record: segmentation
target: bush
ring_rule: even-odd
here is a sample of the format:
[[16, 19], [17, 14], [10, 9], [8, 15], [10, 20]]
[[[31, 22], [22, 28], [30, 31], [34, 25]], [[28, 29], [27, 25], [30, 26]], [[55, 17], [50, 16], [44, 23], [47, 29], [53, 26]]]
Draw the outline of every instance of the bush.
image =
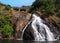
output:
[[0, 16], [2, 13], [3, 12], [0, 12]]
[[6, 37], [4, 36], [9, 37], [9, 35], [11, 35], [13, 29], [11, 25], [10, 24], [10, 17], [7, 15], [0, 17], [0, 33], [1, 31], [4, 37]]
[[4, 25], [3, 30], [2, 28], [3, 33], [6, 37], [10, 37], [8, 36], [11, 35], [12, 31], [12, 26], [8, 25], [10, 24], [5, 24], [7, 25]]
[[10, 10], [11, 8], [9, 6], [5, 6], [5, 10]]
[[5, 26], [5, 24], [9, 24], [10, 20], [10, 17], [8, 16], [4, 16], [0, 17], [0, 22], [4, 24]]
[[57, 12], [57, 15], [60, 19], [60, 8]]

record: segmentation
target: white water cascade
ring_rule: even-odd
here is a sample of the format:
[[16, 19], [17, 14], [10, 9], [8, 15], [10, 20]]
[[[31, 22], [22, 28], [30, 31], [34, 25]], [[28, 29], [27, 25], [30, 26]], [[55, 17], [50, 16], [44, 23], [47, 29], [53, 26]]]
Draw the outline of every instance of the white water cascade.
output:
[[[32, 21], [31, 26], [34, 32], [34, 35], [35, 41], [46, 41], [44, 40], [50, 41], [54, 41], [58, 39], [55, 39], [53, 34], [50, 30], [48, 26], [44, 24], [42, 19], [38, 16], [37, 17], [34, 13], [32, 16]], [[26, 28], [29, 24], [30, 24], [31, 20], [25, 27], [22, 32], [22, 37], [24, 33], [24, 32]]]

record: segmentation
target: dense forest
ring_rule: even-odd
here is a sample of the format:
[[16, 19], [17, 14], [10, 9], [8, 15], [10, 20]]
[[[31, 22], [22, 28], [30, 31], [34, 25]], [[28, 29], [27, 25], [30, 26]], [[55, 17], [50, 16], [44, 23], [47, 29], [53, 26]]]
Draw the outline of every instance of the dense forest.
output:
[[59, 14], [60, 8], [60, 1], [58, 0], [36, 0], [32, 5], [29, 12], [34, 12], [35, 10], [39, 10], [39, 11], [51, 13], [58, 12]]

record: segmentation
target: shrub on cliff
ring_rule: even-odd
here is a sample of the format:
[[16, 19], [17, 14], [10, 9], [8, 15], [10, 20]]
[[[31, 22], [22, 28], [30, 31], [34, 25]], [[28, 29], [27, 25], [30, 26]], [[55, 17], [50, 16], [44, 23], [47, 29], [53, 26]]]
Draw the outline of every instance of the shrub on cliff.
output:
[[3, 30], [2, 28], [3, 34], [7, 37], [9, 37], [11, 35], [12, 31], [12, 26], [9, 25], [9, 24], [5, 24], [7, 25], [4, 25]]
[[3, 7], [1, 8], [5, 7], [4, 10], [10, 10], [12, 7], [9, 5], [4, 4], [0, 2], [0, 7]]
[[5, 10], [10, 10], [11, 8], [11, 6], [10, 5], [6, 5], [5, 8]]
[[2, 32], [2, 34], [5, 38], [5, 36], [8, 37], [9, 37], [10, 34], [11, 36], [12, 30], [13, 30], [11, 25], [10, 24], [10, 17], [7, 15], [3, 16], [1, 16], [0, 19], [0, 32]]

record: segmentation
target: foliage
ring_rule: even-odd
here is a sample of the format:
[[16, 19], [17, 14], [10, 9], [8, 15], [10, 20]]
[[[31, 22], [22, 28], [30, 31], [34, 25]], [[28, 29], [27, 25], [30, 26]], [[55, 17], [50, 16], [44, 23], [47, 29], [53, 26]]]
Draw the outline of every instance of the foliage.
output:
[[3, 10], [10, 10], [12, 7], [9, 5], [4, 4], [0, 2], [0, 6], [4, 6], [6, 8]]
[[9, 16], [3, 16], [0, 18], [0, 22], [2, 22], [4, 24], [8, 24], [10, 20]]
[[[10, 36], [13, 30], [12, 26], [10, 24], [10, 20], [9, 11], [7, 11], [11, 9], [11, 6], [9, 5], [4, 4], [0, 2], [0, 31], [4, 37], [9, 37], [9, 34]], [[6, 13], [5, 11], [6, 9]]]
[[6, 6], [5, 5], [5, 10], [10, 10], [11, 9], [10, 5]]
[[[49, 12], [54, 13], [56, 9], [56, 7], [57, 9], [59, 5], [60, 6], [60, 0], [35, 0], [35, 1], [32, 5], [29, 11], [29, 12], [33, 12], [37, 10], [38, 9], [40, 11], [45, 12]], [[58, 10], [59, 10], [59, 9], [58, 8]], [[59, 8], [60, 8], [60, 7], [59, 7]]]
[[3, 35], [9, 37], [10, 34], [11, 36], [12, 30], [12, 26], [10, 24], [10, 17], [7, 15], [0, 17], [0, 32], [3, 32]]
[[57, 16], [59, 16], [60, 18], [60, 10], [58, 10], [58, 12]]
[[5, 4], [2, 4], [0, 1], [0, 5], [5, 6]]
[[2, 13], [3, 12], [0, 12], [0, 16]]
[[2, 30], [4, 35], [8, 37], [9, 37], [10, 34], [11, 36], [12, 30], [12, 26], [8, 25], [10, 24], [5, 24], [7, 25], [4, 25], [3, 30]]

